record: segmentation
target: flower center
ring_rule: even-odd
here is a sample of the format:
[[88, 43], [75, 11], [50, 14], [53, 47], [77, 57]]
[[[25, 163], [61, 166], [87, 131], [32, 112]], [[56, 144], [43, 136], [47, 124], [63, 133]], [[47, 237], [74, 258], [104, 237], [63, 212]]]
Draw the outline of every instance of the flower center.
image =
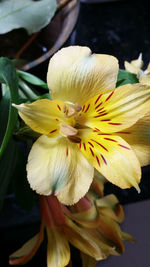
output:
[[[60, 129], [61, 133], [68, 138], [71, 142], [80, 143], [81, 140], [80, 137], [76, 136], [78, 135], [78, 130], [75, 125], [75, 127], [74, 127], [68, 124], [61, 124]], [[78, 103], [72, 104], [74, 103], [69, 103], [67, 106], [65, 105], [64, 104], [63, 111], [66, 115], [67, 118], [71, 118], [72, 116], [76, 121], [77, 117], [77, 114], [81, 111], [82, 107]]]

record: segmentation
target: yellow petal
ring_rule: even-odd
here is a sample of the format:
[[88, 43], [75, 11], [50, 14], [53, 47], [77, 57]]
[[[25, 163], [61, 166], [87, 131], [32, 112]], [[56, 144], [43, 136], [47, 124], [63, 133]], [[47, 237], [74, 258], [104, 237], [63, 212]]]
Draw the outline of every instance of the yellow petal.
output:
[[100, 130], [101, 131], [107, 133], [117, 132], [123, 129], [127, 128], [131, 126], [138, 120], [143, 117], [146, 113], [150, 111], [150, 87], [142, 85], [138, 83], [139, 84], [127, 84], [119, 87], [110, 93], [104, 94], [100, 94], [94, 97], [88, 101], [86, 103], [83, 107], [78, 119], [80, 125], [85, 125], [92, 128], [96, 131]]
[[60, 99], [64, 101], [76, 102], [82, 104], [90, 98], [102, 91], [107, 90], [114, 88], [116, 83], [118, 71], [118, 62], [116, 58], [108, 55], [92, 54], [88, 47], [74, 46], [70, 46], [62, 49], [55, 54], [50, 61], [48, 70], [47, 79], [48, 85], [51, 91], [52, 99]]
[[[107, 239], [110, 241], [111, 241], [111, 245], [114, 246], [114, 250], [118, 251], [119, 253], [123, 253], [124, 251], [124, 246], [122, 240], [122, 233], [120, 228], [118, 224], [110, 218], [106, 216], [102, 215], [101, 216], [100, 223], [98, 228], [100, 233]], [[113, 250], [112, 253], [113, 255]]]
[[62, 101], [56, 100], [52, 101], [47, 99], [41, 99], [43, 100], [38, 100], [32, 103], [33, 104], [28, 104], [14, 105], [19, 111], [20, 116], [29, 127], [33, 129], [33, 130], [42, 134], [48, 135], [51, 137], [57, 136], [59, 133], [59, 127], [61, 122], [65, 119], [66, 119], [63, 110], [64, 103]]
[[90, 232], [90, 229], [86, 230], [88, 229], [81, 227], [73, 222], [73, 221], [66, 217], [66, 219], [67, 227], [65, 227], [63, 228], [64, 232], [68, 239], [71, 244], [76, 247], [81, 251], [86, 254], [98, 260], [106, 258], [109, 255], [110, 251], [110, 247], [102, 242], [94, 233], [94, 229], [93, 228]]
[[85, 227], [90, 228], [96, 228], [98, 225], [99, 220], [99, 216], [97, 211], [97, 207], [96, 209], [95, 205], [92, 205], [92, 207], [86, 211], [79, 212], [68, 215], [72, 220], [76, 222]]
[[124, 241], [135, 242], [134, 238], [129, 234], [125, 232], [123, 232], [121, 233], [122, 237], [122, 238]]
[[101, 215], [102, 214], [108, 217], [109, 217], [118, 222], [122, 222], [124, 219], [124, 212], [122, 206], [120, 205], [119, 204], [118, 200], [115, 195], [111, 194], [100, 199], [96, 200], [96, 204], [99, 209]]
[[31, 187], [34, 191], [35, 189], [37, 193], [45, 195], [57, 194], [58, 199], [63, 203], [68, 204], [72, 204], [76, 202], [85, 195], [88, 190], [93, 178], [93, 174], [94, 170], [83, 155], [78, 149], [77, 144], [72, 143], [63, 137], [55, 138], [50, 138], [46, 136], [41, 136], [34, 144], [31, 150], [28, 158], [27, 171], [27, 177]]
[[144, 63], [143, 64], [142, 55], [141, 52], [138, 58], [139, 59], [134, 60], [133, 59], [130, 63], [126, 61], [125, 62], [125, 67], [126, 71], [136, 74], [138, 74], [138, 73], [141, 69]]
[[140, 83], [145, 85], [150, 86], [150, 74], [142, 76], [139, 78], [139, 81]]
[[103, 197], [104, 193], [104, 183], [107, 182], [106, 178], [100, 173], [95, 169], [94, 170], [94, 179], [91, 186], [89, 191], [88, 191], [87, 195], [90, 200], [94, 200], [95, 202], [95, 200]]
[[94, 258], [87, 255], [83, 253], [81, 253], [82, 265], [82, 267], [96, 267], [96, 264], [97, 262]]
[[64, 267], [69, 263], [70, 259], [70, 250], [68, 242], [61, 228], [57, 227], [58, 228], [55, 227], [51, 228], [47, 228], [48, 245], [47, 248], [47, 267]]
[[134, 151], [138, 158], [140, 162], [141, 166], [145, 166], [150, 164], [150, 116], [146, 116], [136, 122], [136, 124], [129, 128], [123, 131], [124, 132], [119, 132], [118, 135], [128, 142]]
[[136, 156], [129, 145], [120, 137], [115, 135], [111, 135], [103, 134], [87, 129], [88, 130], [80, 130], [80, 135], [82, 140], [79, 146], [80, 149], [84, 155], [95, 168], [106, 177], [109, 181], [118, 186], [122, 188], [129, 188], [133, 185], [138, 191], [138, 183], [140, 182], [141, 174], [141, 170], [139, 162]]

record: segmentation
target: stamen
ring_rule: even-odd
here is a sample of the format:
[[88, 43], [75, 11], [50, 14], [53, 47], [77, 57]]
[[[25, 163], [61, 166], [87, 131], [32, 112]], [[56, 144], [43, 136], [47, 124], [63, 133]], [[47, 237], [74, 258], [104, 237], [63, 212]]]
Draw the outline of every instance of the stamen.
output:
[[79, 103], [75, 103], [74, 106], [74, 108], [76, 112], [80, 112], [82, 109], [81, 105]]
[[68, 106], [69, 107], [64, 106], [66, 115], [68, 116], [66, 117], [70, 117], [75, 115], [82, 110], [82, 108], [80, 104], [78, 103], [74, 103], [76, 104], [72, 104]]
[[65, 104], [63, 107], [63, 112], [66, 113], [67, 111], [67, 106]]
[[60, 127], [60, 130], [64, 135], [69, 136], [73, 136], [77, 134], [78, 132], [78, 130], [71, 126], [66, 124], [62, 124]]
[[74, 107], [68, 107], [67, 113], [67, 117], [70, 117], [75, 115], [76, 113], [76, 111]]
[[80, 143], [80, 147], [81, 149], [81, 145], [80, 141], [81, 143], [81, 138], [77, 136], [67, 136], [68, 140], [74, 143]]

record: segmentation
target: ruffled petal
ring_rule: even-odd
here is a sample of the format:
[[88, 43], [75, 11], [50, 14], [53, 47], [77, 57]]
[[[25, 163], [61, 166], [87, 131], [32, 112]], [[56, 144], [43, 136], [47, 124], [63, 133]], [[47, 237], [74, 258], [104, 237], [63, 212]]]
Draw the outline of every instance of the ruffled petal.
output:
[[40, 232], [36, 235], [34, 236], [28, 241], [18, 250], [9, 256], [9, 264], [12, 265], [19, 265], [26, 264], [35, 254], [40, 246], [42, 242], [44, 237], [43, 232], [44, 231], [43, 226], [43, 222], [40, 229]]
[[57, 227], [52, 227], [54, 228], [47, 228], [48, 245], [47, 248], [47, 267], [64, 267], [69, 263], [70, 259], [70, 250], [68, 242], [61, 228]]
[[91, 54], [91, 50], [87, 47], [75, 46], [70, 46], [62, 49], [55, 54], [50, 61], [48, 70], [47, 79], [48, 85], [50, 89], [52, 98], [55, 99], [60, 99], [64, 101], [69, 101], [75, 103], [83, 104], [90, 98], [102, 91], [108, 91], [115, 87], [117, 79], [118, 69], [118, 62], [116, 58], [109, 55]]
[[100, 199], [96, 200], [96, 204], [101, 214], [105, 215], [105, 216], [109, 217], [115, 221], [119, 222], [120, 224], [124, 219], [124, 212], [122, 207], [119, 203], [119, 202], [115, 195], [111, 194]]
[[96, 267], [97, 262], [94, 258], [87, 255], [83, 253], [80, 253], [82, 261], [82, 267]]
[[99, 222], [99, 226], [98, 230], [106, 239], [108, 243], [111, 242], [111, 245], [114, 246], [114, 251], [113, 249], [111, 254], [117, 255], [116, 254], [116, 252], [123, 253], [124, 251], [124, 246], [122, 240], [122, 232], [118, 224], [112, 219], [106, 216], [102, 215], [101, 214], [101, 218]]
[[116, 89], [110, 93], [104, 94], [100, 94], [96, 96], [91, 99], [89, 99], [83, 107], [78, 119], [79, 124], [88, 126], [92, 128], [96, 131], [101, 131], [107, 133], [117, 132], [123, 129], [127, 128], [131, 126], [138, 120], [144, 116], [144, 115], [150, 111], [150, 87], [142, 85], [138, 83], [139, 84], [129, 84], [121, 86]]
[[140, 120], [136, 122], [136, 124], [131, 127], [127, 129], [122, 132], [117, 133], [118, 135], [128, 142], [134, 151], [138, 158], [140, 162], [141, 166], [145, 166], [150, 164], [150, 116], [145, 116]]
[[88, 190], [93, 179], [94, 171], [93, 167], [91, 166], [83, 155], [78, 149], [77, 145], [68, 141], [65, 137], [55, 138], [50, 138], [46, 136], [41, 136], [33, 145], [28, 158], [27, 171], [27, 177], [31, 187], [34, 191], [35, 189], [37, 193], [45, 195], [56, 194], [59, 199], [62, 203], [68, 204], [72, 204], [76, 202], [85, 195]]
[[106, 177], [109, 181], [118, 186], [122, 188], [129, 188], [133, 185], [139, 191], [138, 183], [139, 184], [141, 176], [141, 170], [139, 162], [135, 154], [132, 150], [128, 143], [127, 143], [120, 137], [115, 135], [107, 134], [102, 134], [98, 132], [95, 132], [89, 129], [85, 130], [80, 130], [81, 143], [79, 145], [80, 149], [84, 155], [95, 168]]
[[[13, 105], [19, 110], [19, 114], [26, 124], [35, 131], [42, 134], [48, 135], [52, 137], [56, 137], [59, 133], [59, 129], [60, 123], [66, 119], [65, 113], [63, 111], [64, 102], [57, 100], [52, 101], [47, 99], [42, 99], [36, 101], [31, 104], [29, 104]], [[68, 117], [68, 123], [70, 119]]]
[[144, 63], [142, 59], [142, 55], [141, 52], [138, 58], [139, 59], [133, 60], [130, 62], [125, 61], [125, 63], [124, 63], [126, 71], [136, 74], [138, 74], [138, 73], [141, 69]]
[[96, 234], [96, 230], [92, 229], [88, 229], [88, 230], [73, 222], [73, 221], [66, 217], [66, 222], [67, 226], [63, 228], [64, 232], [68, 239], [71, 244], [76, 247], [82, 252], [92, 257], [97, 260], [105, 259], [110, 253], [110, 252], [112, 249], [109, 245], [105, 244]]
[[150, 86], [150, 74], [146, 74], [148, 75], [144, 75], [139, 78], [139, 82], [142, 84], [149, 86]]

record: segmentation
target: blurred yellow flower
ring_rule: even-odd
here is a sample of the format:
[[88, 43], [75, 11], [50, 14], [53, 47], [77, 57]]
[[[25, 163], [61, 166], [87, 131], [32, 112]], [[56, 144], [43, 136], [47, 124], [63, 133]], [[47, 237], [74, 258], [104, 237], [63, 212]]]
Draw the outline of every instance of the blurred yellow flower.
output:
[[47, 77], [48, 84], [53, 100], [44, 99], [36, 101], [30, 104], [13, 105], [19, 110], [19, 114], [26, 124], [41, 135], [34, 144], [29, 154], [27, 168], [27, 177], [31, 187], [38, 193], [44, 195], [55, 194], [62, 204], [71, 205], [79, 201], [87, 192], [92, 182], [95, 168], [106, 177], [109, 181], [122, 188], [129, 188], [133, 186], [139, 191], [138, 185], [141, 177], [141, 165], [148, 164], [150, 159], [149, 150], [149, 133], [146, 128], [149, 127], [149, 118], [143, 118], [150, 110], [150, 87], [139, 84], [128, 84], [115, 88], [118, 72], [118, 62], [116, 58], [109, 55], [91, 54], [90, 49], [86, 47], [72, 46], [60, 50], [50, 60]]
[[28, 262], [35, 254], [43, 240], [44, 232], [44, 228], [46, 228], [47, 236], [47, 267], [63, 267], [71, 263], [69, 242], [81, 252], [83, 267], [95, 267], [97, 261], [107, 258], [110, 254], [117, 255], [124, 252], [123, 240], [133, 241], [132, 237], [129, 234], [122, 232], [118, 224], [123, 221], [124, 217], [123, 209], [119, 204], [117, 198], [113, 195], [108, 195], [103, 198], [103, 186], [99, 180], [94, 179], [89, 195], [81, 199], [78, 203], [73, 206], [67, 207], [59, 203], [59, 202], [55, 196], [40, 196], [41, 222], [41, 226], [40, 233], [33, 237], [23, 245], [23, 247], [11, 255], [9, 262], [12, 265], [23, 264]]
[[130, 62], [125, 61], [124, 66], [125, 64], [125, 69], [129, 72], [136, 74], [138, 79], [141, 84], [148, 85], [150, 86], [150, 62], [148, 65], [146, 69], [146, 70], [143, 71], [142, 68], [144, 63], [142, 59], [142, 54], [140, 54], [138, 58], [139, 59], [133, 60]]

